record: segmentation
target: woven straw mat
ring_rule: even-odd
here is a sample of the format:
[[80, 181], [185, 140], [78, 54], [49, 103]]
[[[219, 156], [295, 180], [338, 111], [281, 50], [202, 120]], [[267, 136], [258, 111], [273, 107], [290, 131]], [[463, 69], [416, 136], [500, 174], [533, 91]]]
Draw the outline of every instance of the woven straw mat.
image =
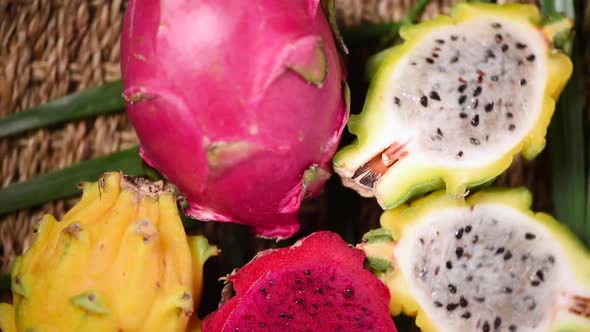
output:
[[[64, 95], [120, 78], [119, 61], [119, 35], [125, 2], [121, 0], [0, 0], [0, 116], [46, 102]], [[115, 114], [34, 131], [0, 140], [0, 186], [5, 187], [12, 183], [21, 181], [89, 159], [127, 148], [137, 144], [137, 139], [124, 114]], [[29, 246], [32, 238], [32, 224], [41, 218], [42, 214], [50, 213], [59, 218], [78, 198], [47, 203], [40, 207], [9, 214], [0, 218], [0, 272], [8, 272], [13, 259]], [[365, 22], [383, 22], [399, 19], [415, 1], [408, 0], [336, 0], [338, 17], [341, 24], [349, 25]], [[533, 181], [530, 170], [524, 175], [526, 166], [518, 162], [503, 182], [514, 184]], [[454, 1], [432, 1], [424, 14], [424, 18], [431, 17], [441, 12], [447, 13], [449, 5]]]

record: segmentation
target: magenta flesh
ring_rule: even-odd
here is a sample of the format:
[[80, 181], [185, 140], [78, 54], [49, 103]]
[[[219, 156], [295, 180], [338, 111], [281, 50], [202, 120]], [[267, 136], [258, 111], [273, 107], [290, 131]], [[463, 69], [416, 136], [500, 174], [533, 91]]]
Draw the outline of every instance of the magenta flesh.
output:
[[292, 247], [267, 251], [260, 254], [252, 261], [227, 278], [236, 293], [216, 311], [205, 318], [203, 325], [203, 332], [263, 331], [347, 331], [351, 332], [372, 331], [394, 332], [396, 329], [389, 311], [389, 292], [386, 286], [363, 266], [365, 255], [361, 250], [349, 246], [335, 233], [321, 231], [304, 238]]

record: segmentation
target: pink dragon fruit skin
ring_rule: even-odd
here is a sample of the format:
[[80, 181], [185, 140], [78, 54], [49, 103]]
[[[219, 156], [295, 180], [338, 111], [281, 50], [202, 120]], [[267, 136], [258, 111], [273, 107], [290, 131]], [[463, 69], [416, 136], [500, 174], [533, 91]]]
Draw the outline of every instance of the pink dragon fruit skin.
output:
[[288, 238], [299, 230], [297, 216], [301, 200], [319, 193], [331, 174], [330, 163], [349, 115], [344, 90], [345, 75], [329, 25], [319, 0], [261, 1], [226, 0], [130, 0], [123, 23], [121, 46], [121, 60], [123, 84], [128, 116], [140, 140], [142, 158], [178, 187], [187, 198], [188, 206], [186, 213], [200, 220], [234, 222], [251, 226], [258, 235], [271, 238]]
[[224, 298], [218, 310], [205, 317], [202, 328], [202, 332], [269, 331], [277, 331], [281, 332], [302, 331], [395, 332], [396, 328], [389, 311], [390, 294], [388, 288], [374, 275], [363, 267], [365, 256], [364, 251], [349, 246], [338, 234], [326, 231], [318, 231], [300, 240], [292, 247], [262, 251], [253, 260], [227, 277], [226, 289], [232, 288], [235, 295], [229, 299]]

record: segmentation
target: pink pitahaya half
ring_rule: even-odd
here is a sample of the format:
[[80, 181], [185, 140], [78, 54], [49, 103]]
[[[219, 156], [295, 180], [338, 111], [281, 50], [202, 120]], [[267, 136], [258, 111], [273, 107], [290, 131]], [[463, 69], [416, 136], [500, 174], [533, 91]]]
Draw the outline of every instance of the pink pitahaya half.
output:
[[200, 220], [234, 222], [252, 226], [258, 235], [273, 238], [288, 238], [299, 230], [298, 211], [302, 199], [320, 193], [331, 174], [330, 162], [337, 146], [348, 116], [343, 69], [331, 30], [319, 0], [261, 1], [226, 0], [130, 0], [123, 23], [121, 49], [122, 76], [128, 116], [141, 142], [141, 155], [146, 162], [161, 173], [185, 194], [189, 206], [186, 213]]
[[266, 331], [300, 331], [395, 332], [396, 328], [389, 312], [390, 293], [385, 285], [363, 266], [365, 255], [360, 249], [351, 247], [335, 233], [320, 231], [300, 240], [291, 247], [264, 251], [260, 253], [250, 262], [227, 277], [223, 295], [232, 297], [224, 298], [219, 309], [205, 317], [202, 328], [204, 332]]

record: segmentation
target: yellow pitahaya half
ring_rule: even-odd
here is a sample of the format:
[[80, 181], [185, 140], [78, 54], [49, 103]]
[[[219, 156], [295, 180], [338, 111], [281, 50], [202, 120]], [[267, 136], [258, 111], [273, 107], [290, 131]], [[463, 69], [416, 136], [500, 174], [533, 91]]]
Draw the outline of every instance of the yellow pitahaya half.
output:
[[59, 221], [47, 214], [38, 225], [36, 237], [31, 247], [15, 261], [12, 273], [13, 305], [0, 304], [0, 328], [5, 331], [184, 331], [192, 318], [191, 325], [200, 325], [196, 312], [201, 292], [202, 267], [207, 258], [217, 254], [217, 247], [209, 245], [206, 239], [200, 236], [187, 238], [179, 215], [174, 194], [160, 182], [156, 183], [128, 177], [116, 172], [105, 174], [98, 182], [82, 184], [84, 191], [81, 200]]
[[301, 199], [318, 194], [331, 174], [331, 161], [348, 117], [347, 95], [345, 76], [334, 37], [326, 13], [334, 13], [319, 0], [267, 1], [256, 2], [237, 0], [181, 0], [177, 1], [131, 0], [126, 11], [122, 33], [122, 75], [128, 116], [140, 139], [143, 159], [179, 188], [187, 198], [187, 214], [203, 221], [235, 222], [251, 226], [256, 234], [271, 238], [288, 238], [299, 230], [297, 216]]
[[530, 160], [536, 157], [545, 147], [545, 136], [560, 94], [570, 77], [573, 69], [571, 60], [552, 43], [558, 31], [569, 32], [572, 22], [567, 19], [551, 22], [544, 20], [536, 6], [521, 4], [493, 4], [461, 2], [452, 7], [448, 15], [440, 15], [430, 20], [402, 28], [400, 32], [403, 42], [378, 53], [369, 61], [367, 73], [371, 82], [362, 112], [349, 120], [349, 131], [357, 137], [353, 143], [340, 150], [334, 158], [334, 167], [344, 184], [366, 197], [374, 197], [383, 209], [392, 209], [422, 194], [443, 189], [452, 197], [465, 196], [470, 190], [492, 181], [506, 170], [518, 155]]

